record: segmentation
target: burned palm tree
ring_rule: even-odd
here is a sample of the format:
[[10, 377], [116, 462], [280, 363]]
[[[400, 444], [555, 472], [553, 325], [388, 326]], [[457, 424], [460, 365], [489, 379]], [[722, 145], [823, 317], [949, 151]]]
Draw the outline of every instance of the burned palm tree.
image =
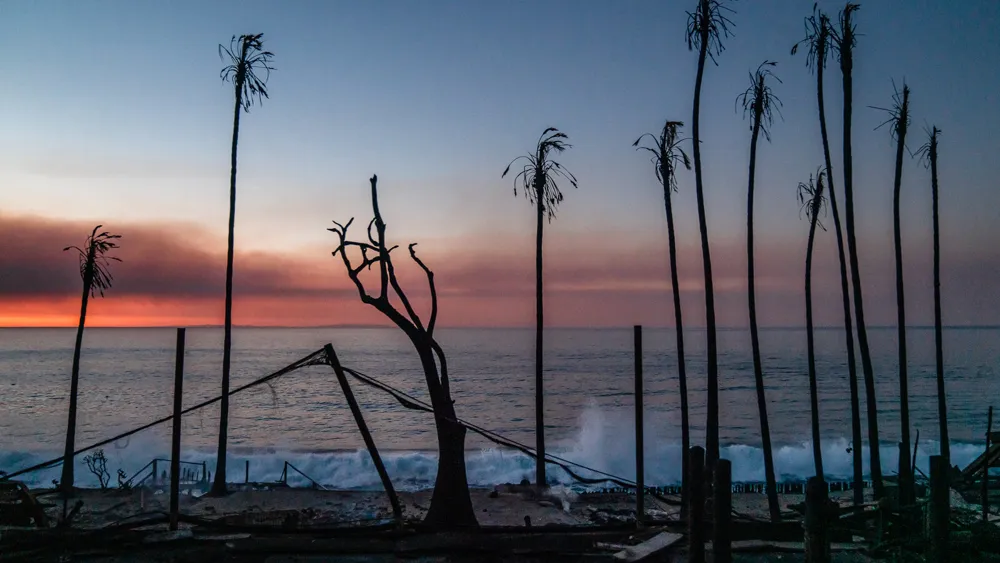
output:
[[908, 397], [908, 380], [904, 283], [902, 259], [900, 203], [902, 171], [906, 134], [910, 123], [909, 102], [910, 88], [904, 82], [902, 92], [895, 90], [893, 96], [893, 104], [891, 108], [876, 108], [888, 113], [890, 117], [879, 126], [889, 125], [892, 138], [896, 141], [896, 148], [893, 201], [895, 273], [896, 281], [898, 355], [899, 359], [900, 413], [901, 432], [900, 437], [899, 474], [900, 500], [905, 504], [911, 504], [915, 499], [915, 495], [912, 470], [910, 466], [910, 443]]
[[771, 444], [759, 341], [755, 294], [754, 225], [754, 201], [756, 162], [758, 142], [761, 133], [770, 142], [770, 129], [775, 114], [780, 112], [781, 101], [774, 95], [767, 79], [781, 81], [770, 70], [777, 64], [772, 61], [765, 61], [750, 75], [751, 83], [747, 90], [737, 98], [737, 102], [742, 105], [745, 117], [748, 113], [752, 117], [748, 188], [747, 219], [747, 272], [749, 323], [751, 338], [753, 363], [758, 405], [765, 470], [766, 488], [771, 519], [775, 521], [780, 520], [780, 508], [778, 503], [776, 482]]
[[700, 116], [701, 92], [706, 61], [709, 57], [715, 63], [715, 57], [725, 49], [722, 40], [730, 35], [729, 28], [732, 24], [725, 14], [733, 12], [720, 0], [698, 0], [696, 11], [688, 12], [687, 41], [689, 50], [698, 49], [699, 54], [693, 102], [692, 139], [698, 213], [704, 274], [706, 315], [707, 351], [707, 381], [706, 466], [712, 470], [720, 455], [719, 434], [719, 396], [717, 340], [713, 280], [707, 222], [704, 199], [704, 185], [701, 159]]
[[538, 487], [545, 487], [545, 456], [543, 394], [543, 247], [543, 227], [546, 216], [550, 222], [555, 216], [557, 206], [564, 198], [556, 180], [562, 179], [568, 181], [575, 189], [577, 185], [576, 178], [558, 162], [552, 159], [553, 153], [560, 153], [572, 146], [566, 142], [568, 137], [553, 126], [545, 129], [537, 141], [534, 153], [520, 156], [511, 161], [502, 173], [503, 178], [510, 172], [513, 165], [521, 160], [525, 161], [521, 171], [514, 176], [514, 192], [516, 196], [519, 189], [536, 208], [536, 319], [535, 374], [536, 444], [537, 461], [536, 466], [536, 483]]
[[224, 332], [223, 367], [220, 412], [220, 424], [216, 471], [211, 493], [215, 495], [226, 494], [226, 466], [232, 333], [232, 293], [236, 190], [237, 154], [241, 111], [248, 112], [255, 102], [259, 103], [268, 96], [266, 84], [271, 70], [270, 62], [274, 54], [263, 50], [262, 34], [248, 34], [232, 37], [229, 48], [219, 45], [220, 58], [227, 64], [220, 73], [222, 80], [233, 84], [235, 100], [231, 155], [230, 194]]
[[826, 15], [817, 11], [815, 4], [813, 14], [805, 19], [806, 37], [792, 48], [792, 54], [796, 53], [801, 44], [808, 48], [806, 60], [808, 68], [815, 71], [820, 128], [826, 171], [826, 183], [828, 187], [829, 199], [837, 242], [847, 355], [849, 385], [851, 406], [851, 417], [853, 472], [853, 498], [855, 505], [863, 504], [863, 471], [862, 434], [860, 416], [860, 404], [855, 353], [854, 334], [851, 309], [847, 259], [845, 255], [845, 246], [832, 171], [833, 170], [827, 129], [824, 98], [824, 73], [827, 60], [831, 47], [831, 22]]
[[831, 46], [838, 57], [842, 74], [843, 104], [843, 161], [844, 169], [845, 221], [854, 300], [854, 309], [865, 387], [869, 444], [869, 461], [871, 478], [876, 498], [882, 498], [884, 492], [880, 456], [880, 446], [874, 373], [864, 314], [864, 304], [855, 225], [853, 191], [852, 120], [853, 104], [853, 52], [856, 45], [856, 27], [852, 19], [854, 13], [861, 8], [859, 4], [848, 2], [839, 15], [839, 28], [830, 27]]
[[112, 286], [113, 278], [110, 271], [110, 261], [122, 261], [118, 257], [106, 255], [111, 251], [120, 247], [116, 241], [122, 236], [104, 231], [97, 233], [103, 225], [97, 225], [85, 242], [83, 247], [73, 246], [65, 247], [63, 251], [74, 250], [78, 253], [80, 274], [83, 281], [81, 308], [73, 356], [68, 422], [60, 486], [61, 491], [70, 492], [74, 487], [74, 457], [80, 358], [88, 304], [90, 297], [104, 296], [104, 292]]
[[815, 355], [812, 298], [812, 263], [816, 226], [825, 230], [819, 218], [825, 210], [824, 181], [825, 171], [821, 169], [816, 172], [815, 181], [812, 176], [807, 183], [799, 183], [797, 194], [800, 207], [809, 221], [809, 231], [805, 267], [805, 285], [808, 375], [809, 379], [813, 454], [816, 477], [822, 479], [824, 475], [822, 459], [818, 398], [818, 390]]
[[[672, 202], [672, 192], [677, 190], [676, 170], [680, 165], [690, 170], [691, 166], [688, 156], [680, 146], [682, 140], [679, 134], [683, 122], [667, 120], [658, 138], [648, 133], [635, 140], [633, 146], [651, 153], [657, 179], [663, 187], [665, 209], [668, 233], [668, 248], [674, 311], [681, 415], [682, 453], [682, 497], [681, 512], [686, 515], [689, 497], [689, 456], [690, 442], [686, 372], [684, 348], [683, 323], [676, 252], [676, 244]], [[648, 136], [653, 142], [653, 146], [640, 146], [641, 141]]]
[[[477, 522], [468, 487], [464, 448], [466, 429], [458, 420], [451, 395], [445, 353], [433, 335], [438, 313], [438, 303], [433, 271], [415, 254], [415, 243], [408, 246], [410, 257], [427, 276], [430, 298], [430, 313], [425, 323], [412, 305], [397, 278], [391, 254], [398, 246], [387, 246], [385, 238], [386, 226], [378, 206], [377, 175], [370, 178], [373, 218], [367, 228], [367, 241], [349, 241], [347, 233], [353, 219], [344, 224], [334, 222], [335, 227], [328, 230], [338, 236], [338, 244], [333, 253], [334, 258], [340, 257], [349, 278], [357, 289], [362, 302], [374, 308], [404, 332], [418, 354], [434, 412], [439, 452], [437, 475], [429, 509], [424, 521], [435, 526], [451, 527], [476, 526]], [[377, 293], [369, 292], [360, 276], [365, 270], [377, 268], [379, 284]], [[393, 299], [403, 305], [404, 311], [400, 311], [392, 303]]]
[[940, 439], [940, 451], [950, 468], [950, 443], [947, 422], [947, 408], [943, 359], [943, 337], [940, 294], [940, 246], [939, 241], [938, 194], [938, 175], [937, 171], [938, 151], [938, 137], [941, 131], [936, 127], [932, 127], [927, 133], [929, 141], [917, 151], [923, 161], [931, 170], [932, 182], [932, 205], [934, 302], [936, 369]]

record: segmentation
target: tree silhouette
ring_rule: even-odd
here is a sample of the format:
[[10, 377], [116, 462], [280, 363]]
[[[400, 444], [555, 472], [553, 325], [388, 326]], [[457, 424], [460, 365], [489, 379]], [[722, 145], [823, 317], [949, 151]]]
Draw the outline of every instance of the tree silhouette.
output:
[[78, 253], [80, 273], [83, 282], [83, 286], [80, 315], [75, 343], [72, 367], [69, 409], [66, 439], [60, 485], [62, 492], [71, 492], [74, 484], [74, 458], [80, 359], [87, 310], [90, 297], [104, 296], [104, 292], [112, 287], [113, 279], [110, 270], [110, 261], [122, 261], [118, 257], [106, 255], [111, 251], [120, 247], [116, 241], [122, 236], [104, 231], [97, 233], [103, 226], [98, 224], [87, 238], [83, 247], [73, 246], [65, 247], [63, 251], [74, 250]]
[[562, 179], [568, 181], [575, 189], [577, 185], [576, 177], [551, 157], [553, 152], [560, 153], [572, 146], [566, 142], [568, 136], [552, 126], [544, 130], [538, 140], [533, 154], [519, 156], [510, 162], [502, 173], [503, 178], [511, 171], [511, 166], [523, 159], [525, 162], [522, 169], [514, 177], [514, 192], [516, 197], [519, 188], [535, 207], [537, 216], [536, 239], [536, 323], [535, 368], [536, 448], [538, 456], [536, 466], [536, 483], [539, 488], [545, 486], [545, 458], [543, 392], [543, 227], [546, 215], [550, 223], [554, 217], [557, 206], [564, 199], [556, 180]]
[[871, 478], [876, 498], [882, 498], [884, 492], [880, 456], [880, 447], [874, 374], [864, 315], [863, 294], [855, 228], [853, 190], [853, 163], [851, 134], [853, 103], [853, 52], [856, 45], [856, 28], [851, 16], [861, 8], [859, 4], [848, 2], [839, 15], [839, 28], [830, 28], [831, 45], [838, 56], [842, 75], [843, 101], [843, 153], [846, 220], [845, 225], [846, 229], [854, 299], [854, 305], [859, 347], [865, 384], [869, 445], [869, 461]]
[[717, 343], [713, 280], [706, 214], [704, 200], [704, 185], [701, 161], [700, 132], [700, 110], [701, 92], [706, 59], [710, 57], [714, 63], [716, 58], [724, 49], [721, 39], [729, 37], [729, 27], [732, 23], [725, 14], [732, 11], [719, 0], [698, 0], [695, 12], [688, 12], [687, 41], [689, 50], [698, 49], [699, 55], [693, 103], [692, 136], [694, 169], [705, 286], [707, 348], [707, 382], [706, 467], [712, 470], [720, 455], [719, 438], [719, 397]]
[[754, 201], [757, 148], [760, 133], [770, 142], [770, 129], [775, 113], [780, 111], [780, 102], [767, 83], [768, 78], [781, 82], [770, 70], [777, 64], [772, 61], [764, 61], [750, 77], [751, 83], [747, 90], [738, 97], [737, 102], [742, 105], [745, 117], [749, 113], [752, 118], [752, 130], [748, 179], [747, 226], [747, 268], [749, 324], [751, 337], [753, 363], [760, 423], [769, 511], [772, 521], [779, 521], [780, 515], [771, 444], [759, 341], [755, 299], [754, 220]]
[[940, 451], [950, 467], [950, 443], [947, 422], [947, 406], [944, 373], [943, 354], [943, 338], [940, 293], [940, 255], [938, 205], [939, 200], [937, 163], [938, 159], [938, 137], [941, 131], [936, 127], [932, 127], [927, 133], [929, 141], [917, 151], [931, 171], [932, 183], [933, 259], [935, 332], [936, 370], [940, 440]]
[[809, 231], [805, 267], [805, 287], [807, 342], [808, 372], [809, 379], [812, 435], [814, 464], [816, 476], [822, 479], [824, 475], [822, 459], [816, 366], [815, 355], [812, 298], [812, 262], [816, 227], [824, 228], [820, 222], [819, 217], [825, 210], [824, 181], [825, 171], [821, 169], [816, 172], [815, 183], [812, 176], [807, 183], [799, 183], [797, 194], [801, 209], [809, 221]]
[[[334, 257], [340, 256], [348, 276], [357, 289], [362, 302], [373, 307], [404, 332], [419, 356], [434, 411], [439, 453], [438, 469], [432, 498], [425, 522], [439, 526], [452, 527], [477, 525], [467, 482], [464, 445], [466, 428], [458, 423], [450, 390], [445, 353], [434, 337], [438, 306], [434, 274], [416, 254], [414, 242], [408, 246], [410, 257], [427, 275], [431, 304], [431, 312], [426, 324], [422, 321], [398, 281], [391, 254], [398, 246], [387, 247], [385, 240], [386, 225], [379, 210], [376, 175], [370, 179], [373, 217], [367, 228], [367, 241], [355, 241], [347, 239], [347, 232], [354, 219], [344, 224], [334, 222], [335, 227], [327, 229], [337, 235], [339, 242], [333, 253]], [[379, 278], [378, 293], [371, 293], [366, 288], [359, 275], [370, 268], [377, 267]], [[400, 311], [391, 303], [392, 299], [399, 300], [406, 313]]]
[[910, 466], [910, 442], [908, 396], [908, 380], [904, 283], [902, 260], [900, 203], [902, 170], [906, 135], [910, 121], [909, 104], [910, 89], [904, 82], [902, 92], [894, 91], [892, 108], [876, 108], [889, 113], [889, 118], [878, 127], [889, 125], [892, 137], [896, 142], [893, 207], [894, 243], [897, 311], [897, 335], [899, 360], [900, 410], [901, 438], [899, 464], [900, 501], [905, 504], [910, 504], [915, 501], [915, 495], [912, 470]]
[[222, 80], [233, 84], [235, 98], [231, 156], [230, 195], [225, 308], [223, 366], [220, 412], [220, 426], [215, 479], [210, 492], [214, 495], [226, 494], [226, 462], [228, 427], [230, 372], [232, 339], [232, 292], [236, 191], [237, 155], [241, 109], [247, 113], [255, 102], [259, 103], [268, 96], [266, 84], [271, 70], [270, 62], [274, 54], [263, 50], [262, 33], [233, 36], [229, 48], [219, 45], [219, 55], [227, 64], [220, 73]]
[[848, 274], [843, 235], [832, 170], [833, 170], [827, 130], [824, 97], [824, 72], [831, 45], [831, 22], [826, 15], [818, 11], [814, 5], [813, 14], [805, 19], [806, 37], [792, 48], [792, 55], [796, 53], [800, 44], [809, 47], [806, 61], [810, 70], [815, 70], [817, 85], [816, 89], [829, 199], [837, 241], [844, 320], [851, 408], [852, 453], [853, 463], [853, 498], [855, 506], [863, 503], [863, 471], [862, 438], [860, 415], [860, 406]]
[[[667, 120], [658, 138], [648, 133], [641, 136], [634, 142], [632, 146], [651, 153], [657, 179], [663, 188], [668, 234], [669, 260], [675, 322], [681, 417], [682, 447], [682, 471], [681, 512], [686, 515], [689, 497], [689, 457], [690, 441], [686, 371], [684, 346], [683, 323], [676, 253], [676, 244], [672, 202], [672, 192], [677, 190], [676, 172], [679, 165], [691, 170], [690, 160], [679, 144], [683, 141], [678, 134], [683, 122]], [[641, 141], [648, 136], [653, 142], [653, 146], [640, 146]]]

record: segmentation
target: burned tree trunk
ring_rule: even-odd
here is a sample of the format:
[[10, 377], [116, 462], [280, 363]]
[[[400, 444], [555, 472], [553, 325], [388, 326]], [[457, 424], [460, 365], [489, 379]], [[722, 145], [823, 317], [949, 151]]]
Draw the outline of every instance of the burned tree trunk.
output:
[[[433, 273], [414, 252], [415, 243], [409, 246], [410, 257], [427, 275], [431, 304], [431, 313], [425, 325], [414, 309], [398, 281], [390, 254], [397, 246], [387, 247], [385, 243], [385, 226], [378, 207], [377, 188], [377, 176], [370, 178], [374, 217], [368, 227], [367, 242], [347, 240], [347, 230], [353, 219], [345, 224], [335, 223], [335, 228], [327, 229], [339, 236], [339, 243], [332, 255], [341, 257], [349, 277], [358, 290], [362, 302], [375, 308], [405, 333], [417, 352], [425, 378], [434, 413], [439, 455], [438, 471], [430, 507], [424, 522], [442, 527], [478, 526], [470, 498], [465, 465], [465, 427], [458, 423], [449, 386], [445, 353], [433, 335], [437, 314], [437, 296]], [[360, 277], [361, 272], [376, 266], [379, 274], [379, 291], [377, 295], [368, 293]], [[355, 265], [348, 255], [348, 249], [353, 247], [360, 251], [361, 261]], [[390, 287], [395, 300], [402, 304], [405, 312], [399, 311], [390, 301]]]

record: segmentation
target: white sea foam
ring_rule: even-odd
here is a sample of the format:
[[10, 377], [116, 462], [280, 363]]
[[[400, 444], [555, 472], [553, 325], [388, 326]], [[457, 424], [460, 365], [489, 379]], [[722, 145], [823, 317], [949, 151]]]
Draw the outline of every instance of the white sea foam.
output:
[[[310, 478], [325, 485], [342, 489], [381, 489], [381, 484], [368, 451], [307, 451], [275, 448], [247, 449], [235, 448], [228, 455], [228, 477], [231, 482], [244, 480], [245, 462], [249, 460], [250, 480], [256, 482], [278, 482], [287, 461]], [[578, 430], [572, 438], [553, 443], [551, 453], [585, 466], [629, 479], [635, 477], [634, 424], [627, 417], [590, 407], [581, 416]], [[467, 473], [470, 486], [482, 487], [534, 478], [534, 460], [519, 452], [495, 448], [467, 452]], [[393, 484], [402, 491], [432, 488], [436, 474], [437, 454], [433, 451], [393, 451], [381, 452]], [[649, 486], [677, 485], [681, 478], [681, 447], [679, 443], [658, 441], [654, 429], [646, 429], [645, 478]], [[131, 476], [155, 457], [166, 458], [169, 452], [160, 445], [135, 437], [124, 447], [105, 447], [109, 471], [113, 476], [120, 467]], [[774, 453], [776, 471], [780, 481], [801, 481], [813, 474], [812, 443], [804, 441], [798, 444], [776, 446]], [[764, 480], [763, 453], [758, 445], [733, 444], [722, 447], [721, 456], [733, 462], [733, 482], [760, 482]], [[831, 437], [823, 442], [824, 469], [828, 480], [851, 480], [853, 456], [848, 452], [849, 440]], [[59, 455], [58, 451], [0, 451], [0, 469], [12, 472]], [[982, 445], [952, 443], [952, 463], [963, 467], [981, 453]], [[215, 456], [212, 450], [183, 450], [182, 457], [185, 461], [206, 464], [207, 471], [215, 471]], [[32, 485], [46, 485], [61, 475], [57, 467], [18, 477]], [[898, 452], [895, 445], [884, 444], [880, 447], [883, 473], [894, 473]], [[918, 448], [917, 467], [927, 473], [929, 456], [939, 452], [937, 442], [923, 441]], [[76, 460], [77, 485], [97, 486], [96, 479], [88, 472], [81, 455]], [[575, 481], [561, 469], [550, 465], [549, 478], [555, 485], [575, 486]], [[288, 470], [288, 483], [294, 486], [308, 486], [309, 480], [293, 470]], [[868, 447], [864, 445], [863, 454], [866, 478], [868, 474]], [[167, 463], [158, 464], [159, 473], [168, 470]], [[588, 471], [578, 470], [584, 477], [598, 477]]]

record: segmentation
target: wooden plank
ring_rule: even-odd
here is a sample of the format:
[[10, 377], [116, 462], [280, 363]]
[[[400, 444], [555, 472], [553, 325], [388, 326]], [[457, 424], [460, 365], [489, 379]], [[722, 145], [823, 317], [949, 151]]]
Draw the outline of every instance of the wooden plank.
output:
[[685, 537], [680, 534], [665, 532], [661, 532], [648, 540], [635, 546], [630, 546], [614, 554], [613, 557], [616, 561], [623, 561], [627, 563], [635, 563], [669, 548]]
[[[774, 541], [752, 540], [732, 541], [732, 550], [735, 552], [778, 552], [801, 553], [805, 550], [804, 542], [790, 542]], [[832, 543], [829, 549], [833, 552], [860, 552], [866, 550], [865, 544], [855, 543]]]

